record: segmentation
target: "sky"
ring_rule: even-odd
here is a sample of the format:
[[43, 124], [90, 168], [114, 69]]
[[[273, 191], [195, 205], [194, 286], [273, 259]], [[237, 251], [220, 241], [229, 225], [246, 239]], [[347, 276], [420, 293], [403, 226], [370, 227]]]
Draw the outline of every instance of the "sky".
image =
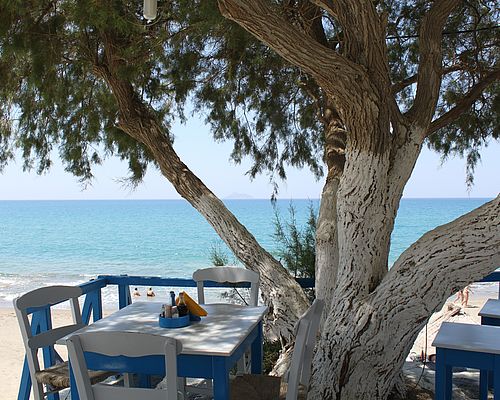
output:
[[[0, 176], [0, 200], [38, 200], [143, 199], [176, 199], [180, 198], [171, 184], [153, 167], [149, 169], [144, 181], [134, 192], [119, 182], [127, 175], [127, 164], [116, 158], [108, 159], [94, 170], [95, 179], [85, 190], [74, 176], [66, 172], [54, 153], [54, 165], [48, 174], [40, 176], [33, 172], [23, 172], [21, 159], [11, 162]], [[212, 140], [209, 129], [199, 118], [191, 117], [185, 125], [174, 125], [173, 130], [175, 137], [174, 147], [182, 159], [195, 174], [220, 198], [270, 198], [273, 188], [267, 176], [259, 176], [252, 181], [246, 174], [251, 164], [250, 160], [244, 160], [241, 165], [236, 165], [229, 160], [232, 147], [230, 142], [216, 143]], [[448, 160], [443, 164], [439, 155], [425, 148], [405, 189], [404, 198], [441, 198], [474, 197], [489, 198], [497, 196], [500, 191], [500, 143], [492, 142], [482, 153], [482, 160], [476, 169], [474, 186], [469, 192], [465, 183], [465, 161], [457, 157]], [[320, 197], [323, 180], [317, 181], [308, 169], [300, 170], [289, 167], [287, 181], [280, 184], [278, 198], [287, 199], [314, 199]]]

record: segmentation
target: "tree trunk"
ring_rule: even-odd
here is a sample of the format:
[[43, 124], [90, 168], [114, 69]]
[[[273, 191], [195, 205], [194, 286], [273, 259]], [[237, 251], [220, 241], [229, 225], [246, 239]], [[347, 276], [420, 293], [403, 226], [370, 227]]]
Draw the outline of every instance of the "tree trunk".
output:
[[345, 162], [345, 149], [346, 133], [336, 112], [333, 107], [329, 107], [322, 120], [328, 121], [325, 128], [325, 153], [324, 157], [328, 170], [326, 181], [322, 193], [317, 225], [316, 238], [315, 281], [315, 291], [316, 297], [325, 300], [325, 308], [323, 314], [323, 321], [329, 311], [334, 290], [336, 283], [339, 259], [337, 227], [337, 193]]
[[401, 255], [391, 270], [373, 292], [366, 294], [361, 286], [349, 286], [348, 281], [340, 282], [334, 296], [336, 307], [332, 308], [324, 327], [313, 365], [314, 369], [310, 397], [314, 399], [364, 399], [385, 400], [391, 392], [406, 357], [416, 337], [433, 312], [441, 308], [448, 297], [471, 282], [477, 281], [500, 266], [500, 197], [463, 216], [426, 234]]
[[266, 332], [271, 339], [279, 339], [284, 347], [294, 338], [293, 328], [296, 322], [309, 305], [306, 295], [302, 289], [288, 272], [271, 254], [261, 247], [254, 237], [227, 208], [180, 159], [173, 149], [170, 139], [156, 120], [153, 114], [136, 95], [131, 84], [117, 77], [112, 71], [114, 61], [111, 52], [112, 46], [108, 46], [109, 67], [95, 67], [97, 75], [105, 79], [113, 92], [120, 109], [120, 128], [133, 138], [144, 144], [153, 155], [162, 173], [173, 185], [177, 192], [193, 206], [208, 222], [241, 262], [248, 268], [259, 273], [261, 294], [269, 310], [266, 320]]

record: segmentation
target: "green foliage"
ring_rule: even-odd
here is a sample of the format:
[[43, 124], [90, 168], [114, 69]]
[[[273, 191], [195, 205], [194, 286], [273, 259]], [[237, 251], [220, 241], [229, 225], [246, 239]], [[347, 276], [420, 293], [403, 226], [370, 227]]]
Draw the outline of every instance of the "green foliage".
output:
[[229, 258], [227, 254], [224, 250], [220, 241], [219, 241], [212, 243], [210, 250], [210, 257], [211, 263], [215, 266], [223, 266], [228, 265], [229, 262]]
[[[473, 106], [473, 110], [463, 114], [455, 121], [429, 137], [428, 142], [428, 146], [442, 154], [443, 161], [450, 156], [457, 155], [465, 158], [467, 167], [466, 174], [466, 181], [468, 186], [472, 186], [474, 179], [474, 171], [475, 167], [481, 158], [480, 153], [481, 148], [486, 147], [491, 139], [497, 140], [500, 139], [500, 84], [496, 83], [483, 92], [482, 100]], [[449, 87], [445, 94], [446, 100], [451, 103], [460, 95], [463, 95], [463, 88], [457, 87], [457, 84], [450, 83]], [[445, 106], [440, 103], [438, 109], [444, 112]]]
[[67, 170], [84, 181], [92, 178], [92, 166], [101, 163], [103, 158], [114, 155], [128, 161], [132, 180], [136, 181], [141, 179], [149, 162], [154, 162], [150, 153], [141, 145], [123, 133], [118, 127], [117, 104], [107, 84], [94, 74], [94, 66], [106, 64], [105, 41], [111, 37], [118, 44], [115, 49], [119, 64], [119, 73], [131, 81], [144, 101], [154, 106], [158, 117], [167, 129], [170, 118], [170, 95], [160, 84], [160, 75], [167, 61], [161, 44], [167, 37], [167, 33], [157, 28], [154, 39], [140, 16], [141, 8], [137, 2], [114, 2], [96, 3], [92, 1], [62, 2], [42, 1], [22, 2], [0, 1], [0, 70], [2, 77], [0, 84], [0, 146], [0, 169], [16, 148], [24, 160], [24, 169], [35, 168], [40, 174], [50, 168], [53, 152], [57, 150]]
[[283, 349], [279, 341], [273, 341], [264, 340], [263, 347], [263, 374], [268, 374], [271, 372], [279, 357], [280, 351]]
[[[500, 32], [500, 10], [496, 1], [475, 0], [462, 2], [449, 19], [444, 31], [443, 40], [443, 68], [457, 68], [457, 70], [445, 76], [441, 88], [441, 93], [435, 117], [440, 116], [450, 109], [479, 81], [491, 71], [499, 68], [498, 36]], [[456, 155], [466, 158], [467, 172], [466, 181], [472, 185], [474, 168], [480, 159], [480, 148], [487, 146], [489, 139], [499, 140], [500, 130], [499, 116], [500, 108], [500, 86], [497, 82], [485, 90], [479, 100], [457, 120], [436, 132], [427, 139], [427, 146], [443, 155], [443, 159]], [[417, 72], [418, 60], [418, 33], [422, 17], [429, 8], [429, 1], [402, 1], [390, 0], [381, 2], [379, 8], [389, 13], [388, 35], [393, 39], [388, 40], [389, 59], [394, 82], [401, 81]], [[411, 107], [415, 90], [415, 86], [409, 86], [399, 94], [399, 103], [407, 108]]]
[[[140, 181], [146, 169], [154, 160], [144, 146], [129, 138], [119, 127], [117, 104], [106, 82], [95, 74], [95, 66], [117, 68], [120, 77], [131, 82], [138, 98], [151, 107], [170, 137], [169, 127], [174, 119], [185, 120], [185, 104], [194, 104], [194, 112], [204, 114], [216, 141], [231, 140], [234, 144], [232, 158], [237, 162], [249, 156], [255, 161], [248, 174], [269, 173], [272, 179], [285, 177], [285, 166], [309, 167], [317, 176], [321, 176], [324, 132], [325, 95], [315, 82], [299, 68], [290, 65], [247, 32], [221, 16], [215, 0], [175, 0], [159, 3], [159, 18], [151, 23], [143, 20], [141, 1], [35, 0], [28, 2], [0, 0], [0, 166], [0, 171], [16, 152], [22, 156], [25, 169], [35, 168], [40, 174], [50, 168], [52, 157], [56, 154], [63, 160], [66, 170], [85, 180], [92, 178], [92, 167], [107, 157], [116, 156], [128, 161], [132, 183]], [[494, 1], [475, 0], [466, 2], [449, 18], [443, 45], [445, 67], [465, 66], [445, 78], [436, 116], [450, 109], [456, 99], [498, 64], [498, 29], [499, 11]], [[428, 144], [445, 156], [457, 154], [466, 156], [472, 169], [479, 158], [479, 150], [491, 138], [498, 139], [498, 85], [489, 88], [475, 105], [456, 122], [442, 129], [430, 138]], [[388, 12], [388, 51], [392, 81], [397, 82], [416, 73], [418, 64], [418, 28], [430, 2], [418, 0], [385, 0], [377, 2], [378, 10]], [[324, 36], [321, 43], [343, 54], [345, 37], [335, 20], [323, 15], [319, 25]], [[295, 25], [300, 21], [299, 2], [287, 2], [286, 14]], [[399, 103], [407, 108], [412, 104], [414, 85], [399, 93]], [[112, 57], [105, 49], [112, 43]]]
[[278, 209], [274, 206], [274, 225], [275, 231], [273, 236], [278, 245], [278, 256], [283, 264], [295, 278], [299, 277], [308, 278], [314, 278], [315, 272], [315, 246], [316, 224], [317, 219], [316, 212], [311, 202], [308, 208], [309, 215], [306, 224], [302, 229], [298, 226], [296, 218], [296, 209], [291, 202], [288, 209], [289, 217], [288, 221], [282, 221]]

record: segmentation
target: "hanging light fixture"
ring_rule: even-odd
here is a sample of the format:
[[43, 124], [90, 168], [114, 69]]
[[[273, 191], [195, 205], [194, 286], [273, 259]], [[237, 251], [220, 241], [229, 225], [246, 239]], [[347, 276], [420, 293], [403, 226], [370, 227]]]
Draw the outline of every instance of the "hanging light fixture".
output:
[[150, 21], [155, 19], [157, 16], [157, 0], [144, 0], [143, 7], [143, 17]]

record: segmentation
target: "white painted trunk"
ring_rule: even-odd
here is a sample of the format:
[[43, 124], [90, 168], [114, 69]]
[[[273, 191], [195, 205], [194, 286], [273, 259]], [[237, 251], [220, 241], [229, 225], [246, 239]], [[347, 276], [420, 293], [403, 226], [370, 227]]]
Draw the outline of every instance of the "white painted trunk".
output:
[[366, 151], [355, 149], [350, 149], [347, 154], [343, 176], [339, 186], [337, 202], [339, 263], [336, 292], [353, 292], [357, 295], [368, 295], [376, 287], [388, 270], [387, 264], [391, 234], [397, 209], [391, 208], [387, 200], [388, 172], [390, 165], [388, 152], [380, 154], [372, 154]]
[[493, 201], [452, 222], [426, 234], [402, 254], [391, 270], [374, 291], [367, 295], [358, 293], [349, 288], [348, 282], [339, 283], [342, 289], [335, 290], [334, 299], [336, 306], [332, 308], [324, 327], [314, 362], [313, 380], [310, 395], [312, 399], [363, 399], [386, 400], [396, 383], [405, 358], [418, 334], [432, 313], [440, 308], [452, 293], [471, 282], [480, 279], [495, 269], [500, 263], [500, 196]]
[[337, 178], [327, 180], [325, 184], [322, 194], [316, 232], [316, 250], [315, 273], [315, 293], [317, 298], [324, 299], [326, 306], [323, 315], [323, 320], [328, 313], [336, 283], [336, 281], [339, 258], [337, 239], [337, 193], [339, 181]]

